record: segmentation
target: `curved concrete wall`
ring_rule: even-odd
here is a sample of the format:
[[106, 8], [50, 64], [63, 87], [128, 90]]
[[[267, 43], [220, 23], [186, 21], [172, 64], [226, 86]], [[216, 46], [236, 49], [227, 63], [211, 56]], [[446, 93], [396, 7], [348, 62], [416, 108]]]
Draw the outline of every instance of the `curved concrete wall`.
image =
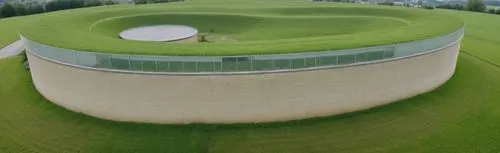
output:
[[370, 64], [327, 69], [281, 73], [273, 73], [238, 75], [161, 75], [118, 73], [84, 69], [68, 66], [46, 60], [30, 52], [28, 56], [34, 83], [40, 93], [53, 102], [68, 109], [100, 118], [122, 121], [157, 123], [235, 123], [280, 121], [332, 115], [361, 110], [407, 98], [433, 90], [443, 84], [453, 75], [455, 68], [460, 46], [459, 42], [440, 50], [412, 57]]

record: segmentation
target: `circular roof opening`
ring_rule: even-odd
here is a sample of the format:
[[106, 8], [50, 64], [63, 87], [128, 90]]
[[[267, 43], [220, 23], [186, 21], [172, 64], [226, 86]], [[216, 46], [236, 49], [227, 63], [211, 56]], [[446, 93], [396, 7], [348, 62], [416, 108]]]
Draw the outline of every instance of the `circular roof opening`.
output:
[[176, 41], [190, 38], [197, 35], [198, 31], [197, 29], [188, 26], [178, 25], [156, 25], [154, 26], [148, 26], [132, 28], [123, 31], [119, 34], [120, 38], [128, 40], [145, 41], [150, 41], [165, 42]]

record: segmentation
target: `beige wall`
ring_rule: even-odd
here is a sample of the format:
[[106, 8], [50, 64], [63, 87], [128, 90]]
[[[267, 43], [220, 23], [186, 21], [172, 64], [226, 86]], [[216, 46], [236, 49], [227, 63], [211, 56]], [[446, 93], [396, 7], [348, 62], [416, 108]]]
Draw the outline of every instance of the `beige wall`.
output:
[[68, 109], [100, 118], [113, 120], [124, 121], [158, 123], [190, 123], [194, 122], [215, 123], [265, 122], [298, 119], [339, 114], [360, 110], [389, 103], [414, 96], [434, 89], [448, 80], [454, 72], [459, 51], [459, 43], [442, 50], [410, 58], [372, 64], [339, 68], [282, 73], [274, 73], [243, 75], [219, 75], [197, 76], [159, 75], [114, 73], [82, 69], [63, 65], [47, 61], [30, 54], [28, 56], [34, 83], [39, 92], [53, 102]]

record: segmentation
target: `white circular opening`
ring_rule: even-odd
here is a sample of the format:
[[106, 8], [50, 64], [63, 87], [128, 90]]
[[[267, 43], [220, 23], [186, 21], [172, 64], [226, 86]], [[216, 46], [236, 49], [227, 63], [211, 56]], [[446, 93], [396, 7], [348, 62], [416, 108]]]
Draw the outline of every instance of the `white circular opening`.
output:
[[139, 27], [128, 29], [120, 33], [120, 38], [128, 40], [145, 41], [155, 41], [162, 42], [177, 41], [191, 38], [197, 35], [198, 31], [197, 29], [188, 26], [178, 25], [154, 25], [156, 26], [151, 26]]

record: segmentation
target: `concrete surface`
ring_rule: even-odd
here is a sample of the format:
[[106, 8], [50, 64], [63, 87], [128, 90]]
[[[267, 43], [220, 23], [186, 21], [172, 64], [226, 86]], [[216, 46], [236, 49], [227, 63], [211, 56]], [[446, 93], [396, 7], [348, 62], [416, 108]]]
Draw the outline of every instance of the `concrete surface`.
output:
[[120, 38], [128, 40], [147, 41], [155, 41], [166, 42], [182, 40], [187, 39], [194, 37], [198, 34], [198, 30], [194, 28], [188, 26], [178, 25], [156, 25], [152, 26], [146, 26], [133, 28], [123, 31], [119, 34]]
[[2, 58], [6, 58], [8, 57], [17, 55], [21, 53], [24, 49], [24, 45], [22, 41], [20, 40], [19, 40], [15, 42], [6, 46], [5, 47], [0, 49], [0, 59]]

